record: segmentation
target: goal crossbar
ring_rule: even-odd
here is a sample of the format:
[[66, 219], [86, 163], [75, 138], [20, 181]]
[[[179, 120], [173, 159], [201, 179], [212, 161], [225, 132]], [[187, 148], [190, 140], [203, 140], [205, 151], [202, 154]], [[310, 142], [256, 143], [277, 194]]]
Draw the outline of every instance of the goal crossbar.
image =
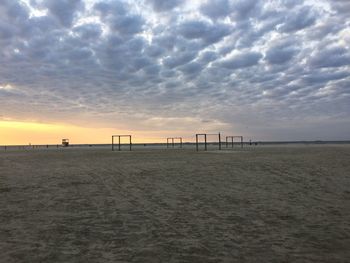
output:
[[172, 148], [176, 147], [175, 146], [175, 140], [179, 140], [180, 146], [181, 149], [182, 147], [182, 142], [183, 144], [182, 137], [168, 137], [167, 140], [167, 147], [168, 149], [171, 144]]
[[241, 148], [243, 148], [243, 136], [226, 136], [226, 148], [228, 148], [229, 140], [231, 141], [231, 148], [233, 148], [234, 144], [234, 139], [236, 138], [240, 139]]
[[129, 149], [131, 152], [132, 146], [132, 136], [130, 135], [112, 135], [112, 151], [114, 151], [114, 138], [117, 137], [118, 137], [118, 151], [121, 151], [121, 138], [124, 137], [128, 137], [129, 139]]
[[219, 137], [218, 138], [219, 150], [221, 150], [221, 135], [220, 133], [214, 134], [200, 133], [202, 134], [196, 134], [196, 151], [199, 151], [199, 137], [202, 136], [204, 137], [204, 146], [205, 146], [204, 150], [207, 151], [207, 136], [211, 135], [215, 135]]

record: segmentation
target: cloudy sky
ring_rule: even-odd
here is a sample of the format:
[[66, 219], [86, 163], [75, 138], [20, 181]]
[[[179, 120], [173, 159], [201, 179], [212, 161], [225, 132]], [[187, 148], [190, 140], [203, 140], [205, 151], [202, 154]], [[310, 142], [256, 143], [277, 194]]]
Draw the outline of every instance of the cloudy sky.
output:
[[350, 2], [346, 0], [279, 0], [262, 1], [256, 0], [134, 0], [0, 0], [0, 144], [38, 142], [54, 143], [63, 136], [73, 138], [77, 142], [108, 142], [111, 133], [128, 132], [148, 140], [160, 140], [165, 136], [178, 136], [189, 137], [198, 132], [221, 132], [228, 135], [243, 135], [254, 140], [333, 140], [350, 139]]

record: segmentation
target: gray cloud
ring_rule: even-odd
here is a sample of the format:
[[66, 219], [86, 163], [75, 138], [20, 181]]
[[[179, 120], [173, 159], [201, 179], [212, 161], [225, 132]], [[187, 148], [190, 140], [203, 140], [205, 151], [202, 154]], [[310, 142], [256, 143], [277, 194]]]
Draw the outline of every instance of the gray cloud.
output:
[[59, 1], [53, 0], [45, 0], [43, 4], [55, 18], [57, 18], [60, 23], [64, 26], [66, 27], [70, 27], [71, 26], [76, 15], [76, 12], [81, 11], [84, 7], [84, 3], [80, 0], [63, 0]]
[[251, 0], [235, 0], [237, 1], [233, 1], [233, 9], [235, 10], [236, 16], [238, 16], [240, 18], [246, 18], [254, 11], [256, 7], [260, 4], [259, 1]]
[[207, 51], [203, 52], [199, 58], [199, 61], [204, 64], [206, 64], [217, 59], [219, 57], [217, 53], [212, 51]]
[[200, 72], [202, 69], [202, 68], [201, 64], [196, 62], [191, 62], [193, 63], [189, 63], [181, 67], [180, 66], [180, 70], [184, 73], [188, 75], [196, 74]]
[[350, 65], [350, 54], [349, 50], [343, 47], [339, 47], [335, 46], [336, 47], [327, 48], [323, 50], [317, 51], [310, 59], [310, 65], [317, 68], [338, 67], [340, 67]]
[[335, 0], [331, 2], [331, 5], [335, 11], [340, 13], [343, 14], [349, 14], [350, 12], [350, 5], [349, 1], [345, 0]]
[[21, 3], [17, 1], [5, 0], [3, 0], [0, 5], [0, 13], [2, 18], [11, 20], [13, 22], [24, 22], [27, 18], [28, 20], [29, 15], [28, 13], [29, 11], [27, 7]]
[[14, 31], [14, 27], [7, 23], [0, 23], [0, 36], [3, 41], [7, 39], [9, 39], [13, 36], [14, 32], [12, 31]]
[[134, 34], [141, 32], [143, 27], [144, 21], [143, 17], [137, 14], [132, 13], [129, 6], [123, 2], [117, 1], [113, 1], [109, 2], [99, 2], [94, 5], [94, 8], [100, 16], [101, 20], [108, 24], [111, 30], [118, 32], [123, 35], [123, 34], [127, 35]]
[[217, 23], [213, 25], [203, 21], [191, 20], [193, 21], [187, 21], [179, 25], [179, 33], [184, 37], [188, 39], [200, 39], [204, 41], [205, 43], [210, 44], [220, 41], [223, 37], [228, 35], [229, 34], [231, 30], [229, 26], [224, 24], [221, 24]]
[[262, 54], [257, 52], [245, 52], [247, 53], [242, 53], [234, 56], [221, 62], [221, 65], [226, 68], [233, 69], [243, 68], [253, 66], [257, 64], [262, 57]]
[[110, 25], [112, 30], [115, 30], [122, 34], [135, 34], [141, 32], [144, 21], [143, 21], [142, 17], [135, 15], [130, 15], [126, 16], [120, 17], [115, 17], [110, 20]]
[[213, 1], [208, 1], [200, 7], [202, 8], [200, 9], [203, 14], [213, 19], [216, 19], [226, 17], [230, 15], [232, 11], [231, 8], [232, 8], [229, 0], [211, 0]]
[[155, 11], [159, 12], [168, 11], [175, 8], [176, 7], [182, 4], [183, 0], [147, 0], [152, 6]]
[[265, 59], [271, 64], [282, 64], [287, 62], [293, 58], [297, 51], [297, 47], [296, 43], [288, 42], [289, 41], [284, 41], [271, 46], [270, 49], [266, 52], [266, 56]]
[[97, 39], [101, 36], [102, 32], [102, 29], [100, 25], [99, 24], [95, 24], [91, 23], [90, 24], [86, 24], [79, 26], [73, 28], [73, 30], [79, 37], [80, 38], [84, 40], [92, 40], [92, 41]]
[[102, 16], [106, 16], [111, 14], [118, 15], [124, 15], [128, 12], [128, 8], [126, 4], [124, 2], [118, 1], [100, 1], [94, 5], [94, 10], [95, 10]]
[[166, 57], [163, 61], [163, 63], [166, 67], [171, 68], [173, 68], [187, 63], [191, 61], [195, 58], [196, 54], [195, 52], [181, 52], [181, 53], [173, 55], [173, 56]]
[[303, 1], [305, 0], [280, 0], [281, 4], [286, 7], [288, 8], [292, 8], [305, 2]]
[[284, 23], [280, 28], [281, 31], [286, 32], [291, 32], [300, 30], [310, 26], [314, 24], [318, 15], [310, 7], [306, 6], [304, 6], [295, 11], [291, 11], [287, 16]]

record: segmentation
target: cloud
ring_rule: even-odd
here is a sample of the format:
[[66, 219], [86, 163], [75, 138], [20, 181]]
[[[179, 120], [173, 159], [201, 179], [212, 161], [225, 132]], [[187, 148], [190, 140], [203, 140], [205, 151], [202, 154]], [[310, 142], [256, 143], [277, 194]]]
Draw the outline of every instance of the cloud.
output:
[[142, 27], [144, 22], [142, 17], [135, 15], [129, 15], [127, 16], [119, 17], [115, 17], [110, 20], [110, 28], [113, 30], [117, 31], [122, 34], [134, 34], [138, 33], [142, 31]]
[[202, 14], [212, 19], [216, 19], [223, 18], [230, 16], [237, 20], [244, 20], [248, 18], [255, 11], [257, 11], [257, 7], [260, 5], [259, 1], [251, 0], [209, 0], [201, 5], [200, 10]]
[[229, 26], [225, 24], [215, 23], [217, 24], [211, 24], [203, 21], [194, 20], [188, 21], [181, 23], [178, 30], [181, 35], [187, 39], [199, 39], [203, 40], [207, 44], [211, 44], [220, 41], [221, 39], [229, 34], [231, 30]]
[[193, 63], [189, 63], [181, 67], [180, 68], [180, 69], [184, 74], [189, 75], [196, 74], [200, 72], [202, 68], [201, 64], [196, 62], [191, 62]]
[[183, 2], [183, 0], [147, 0], [151, 5], [156, 12], [160, 12], [169, 11], [182, 4]]
[[124, 3], [126, 2], [118, 1], [100, 1], [96, 3], [95, 3], [93, 9], [98, 12], [101, 16], [102, 17], [113, 14], [114, 15], [121, 15], [121, 16], [125, 15], [128, 11], [128, 6]]
[[333, 0], [335, 1], [330, 1], [330, 4], [335, 11], [339, 13], [348, 15], [350, 12], [350, 5], [349, 1], [345, 0]]
[[84, 6], [84, 2], [81, 0], [62, 0], [58, 1], [54, 0], [44, 0], [43, 6], [47, 8], [48, 8], [49, 12], [64, 26], [69, 28], [72, 24], [77, 12], [83, 10]]
[[130, 11], [130, 6], [123, 2], [117, 1], [112, 1], [110, 2], [99, 2], [94, 5], [94, 9], [99, 15], [102, 21], [104, 21], [109, 27], [111, 31], [117, 32], [123, 35], [130, 35], [135, 34], [141, 32], [143, 27], [144, 21], [143, 17]]
[[79, 37], [80, 38], [86, 40], [94, 40], [99, 39], [99, 38], [103, 32], [100, 24], [92, 23], [88, 23], [90, 24], [84, 24], [73, 28], [74, 33], [78, 35]]
[[211, 0], [213, 1], [208, 1], [203, 4], [200, 9], [203, 14], [213, 19], [223, 18], [228, 16], [232, 12], [230, 2], [229, 0]]
[[14, 27], [9, 24], [1, 22], [0, 23], [0, 38], [3, 40], [10, 39], [13, 35]]
[[297, 52], [297, 44], [290, 41], [282, 41], [279, 43], [275, 44], [272, 46], [267, 50], [265, 59], [271, 64], [283, 64], [287, 62], [293, 58], [293, 57]]
[[233, 8], [235, 11], [237, 17], [241, 19], [244, 19], [248, 17], [255, 9], [259, 4], [259, 1], [251, 0], [235, 0], [237, 1], [233, 1]]
[[195, 52], [191, 52], [187, 51], [189, 52], [182, 52], [173, 56], [166, 57], [163, 61], [163, 63], [166, 67], [171, 68], [173, 68], [187, 63], [191, 61], [195, 58], [196, 54]]
[[345, 66], [349, 66], [350, 64], [350, 54], [349, 50], [343, 47], [336, 46], [334, 47], [326, 48], [326, 49], [315, 52], [315, 54], [309, 59], [310, 66], [318, 68], [339, 67]]
[[9, 91], [14, 89], [12, 85], [8, 84], [4, 84], [6, 85], [0, 85], [0, 90]]
[[7, 0], [3, 0], [0, 5], [0, 14], [2, 18], [2, 19], [12, 21], [10, 22], [17, 23], [22, 23], [26, 21], [24, 20], [27, 20], [29, 16], [29, 11], [27, 7], [20, 2], [16, 1]]
[[293, 8], [298, 5], [300, 5], [304, 3], [304, 0], [280, 0], [280, 1], [283, 7], [284, 6], [288, 8]]
[[256, 65], [262, 57], [262, 54], [258, 52], [244, 52], [246, 53], [241, 53], [224, 60], [220, 63], [223, 67], [230, 69], [236, 69], [250, 67]]
[[218, 57], [219, 59], [219, 55], [216, 52], [212, 51], [206, 51], [204, 52], [203, 52], [199, 58], [199, 62], [200, 61], [205, 64], [206, 64], [217, 59]]
[[290, 32], [301, 30], [310, 26], [314, 24], [316, 21], [318, 14], [308, 6], [304, 6], [302, 7], [297, 9], [297, 10], [289, 12], [284, 22], [279, 29], [283, 32], [289, 33]]

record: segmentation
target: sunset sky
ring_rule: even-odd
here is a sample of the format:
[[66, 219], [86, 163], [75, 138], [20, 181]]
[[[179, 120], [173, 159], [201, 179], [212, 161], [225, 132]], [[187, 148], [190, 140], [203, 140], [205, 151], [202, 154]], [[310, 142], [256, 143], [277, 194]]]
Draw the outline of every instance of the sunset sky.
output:
[[190, 140], [196, 132], [221, 132], [227, 135], [242, 135], [251, 140], [350, 140], [350, 1], [346, 0], [210, 0], [206, 1], [164, 0], [0, 0], [0, 145], [17, 144], [55, 144], [68, 137], [72, 143], [109, 143], [111, 134], [125, 133], [133, 134], [136, 141], [164, 141], [165, 137], [182, 136]]

